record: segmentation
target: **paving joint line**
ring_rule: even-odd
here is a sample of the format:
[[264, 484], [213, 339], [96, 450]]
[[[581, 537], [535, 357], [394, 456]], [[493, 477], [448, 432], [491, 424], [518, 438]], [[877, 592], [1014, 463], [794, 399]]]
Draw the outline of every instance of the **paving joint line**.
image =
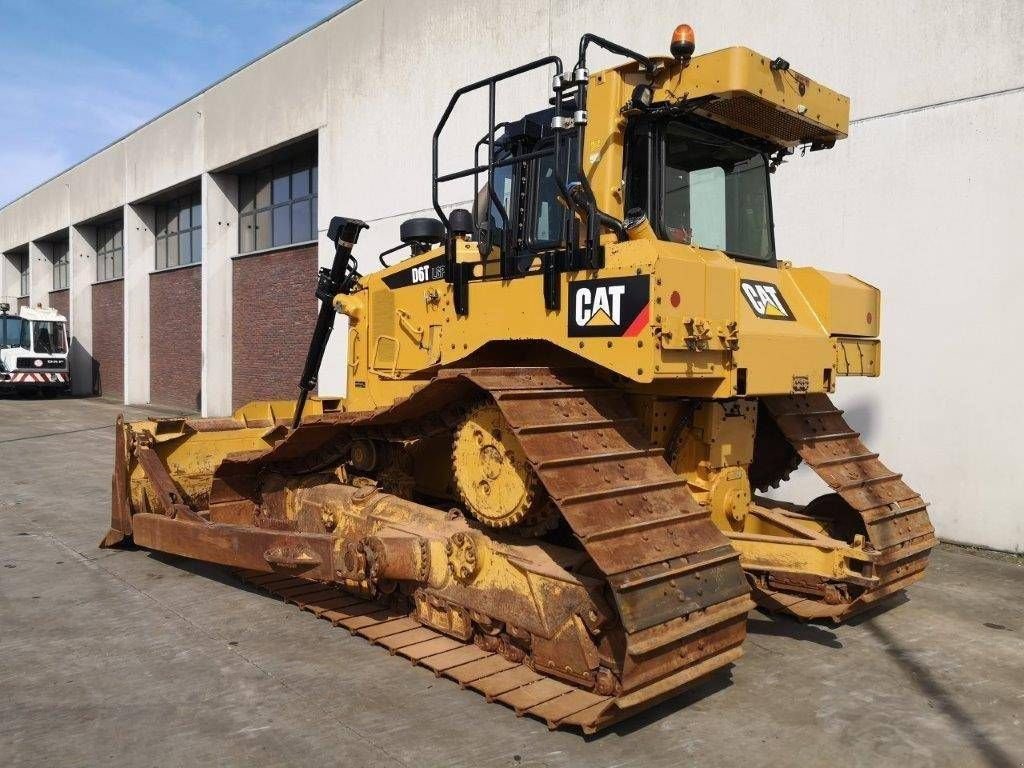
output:
[[[91, 558], [52, 532], [43, 530], [36, 533], [27, 533], [31, 536], [42, 536], [70, 554], [77, 560], [90, 568], [103, 572], [133, 592], [173, 615], [198, 634], [209, 640], [224, 642], [224, 638], [210, 631], [190, 619], [179, 611], [161, 601], [153, 595], [144, 591], [120, 575], [102, 565], [100, 560]], [[320, 705], [321, 712], [346, 730], [401, 766], [412, 768], [409, 764], [393, 754], [369, 736], [338, 717], [330, 709]], [[265, 677], [279, 685], [300, 699], [307, 698], [301, 691], [293, 687], [286, 681], [277, 677], [235, 646], [229, 646], [229, 651], [234, 653]]]
[[42, 439], [53, 437], [59, 437], [67, 435], [111, 429], [114, 425], [110, 423], [103, 425], [59, 432], [48, 433], [11, 438], [0, 440], [0, 445], [23, 441]]

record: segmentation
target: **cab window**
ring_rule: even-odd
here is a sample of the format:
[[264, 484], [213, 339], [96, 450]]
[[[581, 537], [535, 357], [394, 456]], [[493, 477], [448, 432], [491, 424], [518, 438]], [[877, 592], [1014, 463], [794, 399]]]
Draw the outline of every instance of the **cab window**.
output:
[[[478, 227], [479, 227], [478, 238], [482, 241], [486, 239], [488, 228], [493, 233], [491, 242], [494, 247], [501, 248], [504, 242], [505, 224], [499, 211], [489, 193], [489, 189], [486, 182], [478, 193], [476, 207]], [[513, 164], [495, 168], [493, 176], [495, 189], [508, 218], [508, 226], [513, 227], [514, 208], [512, 204], [513, 196], [514, 178], [518, 165]]]
[[680, 122], [671, 122], [666, 125], [663, 139], [662, 202], [661, 224], [664, 238], [674, 241], [722, 251], [736, 257], [759, 261], [772, 261], [774, 257], [767, 164], [761, 153], [736, 142], [697, 129]]
[[27, 349], [30, 348], [29, 339], [29, 323], [19, 317], [3, 316], [0, 319], [0, 348], [12, 348], [19, 347]]
[[[564, 228], [566, 210], [561, 200], [561, 192], [557, 183], [555, 158], [553, 154], [533, 160], [532, 183], [532, 197], [530, 204], [532, 219], [528, 230], [531, 246], [536, 250], [560, 246], [564, 241]], [[563, 161], [568, 162], [575, 151], [575, 141], [569, 140], [562, 148]], [[570, 184], [578, 178], [574, 173], [570, 173], [566, 181]], [[549, 145], [549, 149], [553, 150], [553, 145]]]
[[62, 354], [66, 352], [64, 329], [63, 323], [46, 321], [33, 321], [33, 351], [37, 353], [50, 354]]
[[541, 158], [536, 161], [535, 180], [533, 243], [537, 246], [553, 245], [561, 242], [563, 233], [564, 209], [559, 200], [559, 191], [555, 178], [555, 167], [554, 156]]

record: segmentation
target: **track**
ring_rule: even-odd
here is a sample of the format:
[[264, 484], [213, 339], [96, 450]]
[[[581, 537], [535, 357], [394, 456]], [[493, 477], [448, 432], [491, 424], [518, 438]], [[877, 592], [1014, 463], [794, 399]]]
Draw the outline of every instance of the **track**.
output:
[[244, 582], [347, 630], [413, 663], [485, 696], [487, 702], [497, 702], [512, 708], [518, 716], [528, 715], [545, 721], [550, 729], [577, 727], [590, 734], [631, 714], [618, 709], [614, 696], [601, 696], [536, 673], [525, 664], [511, 662], [499, 654], [486, 651], [471, 643], [446, 636], [422, 625], [405, 610], [345, 593], [335, 587], [282, 575], [243, 570], [237, 574]]
[[[546, 490], [594, 562], [607, 577], [627, 633], [628, 648], [633, 655], [649, 654], [671, 645], [682, 656], [682, 644], [714, 629], [718, 637], [706, 637], [708, 649], [720, 644], [724, 650], [743, 641], [743, 630], [722, 632], [735, 618], [744, 616], [750, 605], [736, 552], [689, 493], [684, 482], [664, 460], [662, 450], [651, 446], [636, 428], [637, 419], [621, 393], [592, 381], [588, 387], [560, 379], [548, 371], [536, 370], [527, 381], [510, 381], [506, 376], [476, 375], [472, 379], [492, 396], [507, 419]], [[699, 660], [706, 660], [712, 654], [702, 653]]]
[[[657, 448], [642, 436], [625, 396], [584, 372], [533, 368], [478, 368], [444, 371], [410, 397], [371, 414], [332, 413], [300, 427], [266, 455], [224, 462], [218, 476], [258, 472], [258, 464], [302, 473], [336, 460], [339, 448], [355, 438], [404, 439], [449, 430], [469, 404], [491, 398], [507, 419], [544, 487], [606, 581], [622, 625], [606, 631], [616, 681], [615, 694], [590, 723], [574, 723], [589, 731], [667, 698], [741, 657], [747, 613], [753, 606], [737, 552], [711, 522]], [[585, 690], [545, 676], [541, 691]]]
[[856, 515], [869, 542], [877, 554], [871, 567], [878, 583], [847, 599], [830, 603], [801, 589], [804, 585], [776, 582], [762, 586], [754, 585], [756, 600], [766, 608], [788, 612], [802, 618], [828, 618], [841, 621], [872, 606], [923, 578], [930, 550], [938, 544], [923, 499], [902, 480], [902, 475], [892, 472], [867, 448], [826, 394], [768, 397], [761, 399], [786, 438], [804, 460], [835, 492], [835, 497], [823, 497], [822, 503], [809, 505], [805, 512], [810, 516]]

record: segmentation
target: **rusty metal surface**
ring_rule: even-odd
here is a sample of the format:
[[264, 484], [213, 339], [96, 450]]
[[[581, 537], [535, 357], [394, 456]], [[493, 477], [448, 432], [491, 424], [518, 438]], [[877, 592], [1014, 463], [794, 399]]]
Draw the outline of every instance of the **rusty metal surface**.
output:
[[[627, 653], [621, 676], [622, 690], [644, 689], [651, 697], [683, 668], [704, 665], [713, 670], [728, 664], [745, 637], [745, 614], [752, 606], [737, 554], [699, 506], [660, 453], [636, 428], [636, 420], [624, 395], [581, 373], [536, 368], [513, 371], [474, 371], [463, 374], [492, 396], [511, 426], [547, 492], [597, 566], [607, 577], [624, 627]], [[694, 621], [687, 632], [682, 625], [713, 614], [714, 623]]]
[[829, 618], [840, 621], [869, 608], [923, 578], [930, 550], [938, 544], [923, 498], [903, 481], [902, 476], [889, 470], [865, 445], [825, 394], [769, 397], [762, 400], [783, 434], [803, 459], [835, 492], [836, 496], [822, 498], [822, 511], [840, 510], [857, 516], [863, 525], [868, 541], [877, 552], [873, 568], [879, 584], [844, 601], [830, 602], [798, 590], [755, 588], [755, 596], [764, 607], [789, 612], [802, 618]]
[[[155, 455], [147, 456], [144, 434], [133, 448], [163, 514], [135, 514], [135, 539], [142, 546], [246, 569], [259, 586], [289, 599], [315, 595], [322, 617], [356, 632], [387, 633], [369, 638], [400, 654], [406, 647], [429, 642], [436, 653], [421, 654], [423, 665], [452, 664], [437, 670], [524, 713], [542, 712], [549, 725], [576, 724], [589, 731], [675, 694], [737, 660], [745, 634], [746, 612], [753, 606], [736, 554], [653, 445], [639, 432], [625, 396], [583, 372], [535, 368], [446, 370], [405, 400], [371, 413], [330, 412], [314, 417], [267, 450], [229, 455], [214, 472], [207, 510], [178, 515], [179, 495]], [[305, 531], [272, 510], [281, 505], [274, 476], [305, 478], [314, 485], [301, 493], [315, 507], [356, 501], [327, 498], [353, 486], [315, 485], [318, 474], [341, 463], [353, 439], [399, 440], [450, 431], [470, 405], [491, 397], [511, 425], [539, 479], [593, 562], [586, 567], [603, 573], [619, 615], [584, 610], [580, 619], [560, 621], [555, 635], [524, 612], [502, 637], [476, 634], [482, 648], [465, 644], [474, 637], [469, 615], [489, 614], [488, 607], [457, 581], [440, 603], [441, 593], [379, 603], [345, 601], [321, 582], [348, 582], [338, 538], [340, 529], [328, 535]], [[360, 574], [404, 578], [427, 572], [420, 550], [388, 535], [368, 538], [369, 530], [359, 530]], [[502, 692], [494, 691], [509, 663], [529, 671], [533, 678]], [[516, 592], [497, 593], [489, 606], [516, 606]], [[585, 622], [603, 639], [601, 649], [587, 646]], [[525, 652], [515, 644], [524, 627], [533, 627]], [[492, 672], [474, 681], [463, 676], [482, 670], [487, 659]], [[597, 573], [575, 577], [598, 585]], [[317, 488], [336, 490], [319, 500]], [[538, 579], [552, 576], [538, 569]]]
[[423, 626], [410, 615], [373, 601], [347, 596], [341, 590], [304, 594], [296, 591], [294, 580], [268, 581], [256, 571], [248, 570], [237, 574], [245, 582], [351, 632], [417, 665], [426, 667], [437, 675], [455, 681], [462, 687], [482, 693], [488, 701], [496, 701], [514, 709], [517, 715], [529, 715], [545, 721], [549, 728], [578, 727], [591, 734], [624, 716], [612, 696], [601, 696], [534, 672], [527, 665], [510, 662], [498, 653], [486, 651], [470, 642], [460, 641]]
[[126, 444], [123, 414], [118, 414], [115, 424], [115, 443], [113, 471], [111, 485], [111, 528], [100, 543], [100, 548], [110, 548], [118, 545], [127, 537], [132, 535], [131, 512], [128, 496], [128, 452]]
[[[235, 567], [268, 572], [276, 567], [306, 578], [333, 581], [335, 570], [333, 559], [333, 538], [325, 535], [289, 533], [251, 527], [188, 521], [157, 514], [139, 513], [133, 516], [133, 536], [135, 543], [140, 546], [181, 556]], [[288, 558], [288, 563], [281, 562], [283, 557], [276, 562], [271, 554], [277, 552], [282, 554], [306, 552], [306, 556], [301, 558]]]

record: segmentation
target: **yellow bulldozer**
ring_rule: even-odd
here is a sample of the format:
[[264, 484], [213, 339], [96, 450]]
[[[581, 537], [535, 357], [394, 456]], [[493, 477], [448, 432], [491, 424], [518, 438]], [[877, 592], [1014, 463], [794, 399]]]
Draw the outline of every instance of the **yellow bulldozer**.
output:
[[[521, 713], [590, 733], [674, 695], [726, 668], [741, 656], [748, 611], [757, 606], [803, 619], [841, 621], [920, 580], [936, 540], [922, 498], [865, 446], [828, 398], [841, 376], [879, 376], [879, 290], [851, 276], [791, 265], [776, 255], [770, 191], [771, 176], [796, 149], [826, 150], [848, 134], [849, 100], [791, 68], [789, 62], [738, 46], [694, 57], [693, 30], [682, 24], [672, 37], [670, 56], [649, 57], [592, 34], [583, 35], [574, 67], [551, 55], [458, 89], [433, 135], [433, 205], [438, 217], [406, 221], [383, 269], [364, 277], [352, 253], [364, 222], [335, 216], [327, 233], [337, 253], [316, 284], [320, 310], [297, 400], [249, 403], [229, 418], [152, 420], [117, 424], [111, 529], [103, 545], [124, 543], [231, 566], [243, 579]], [[470, 94], [488, 99], [488, 126], [459, 171], [439, 169], [439, 145], [457, 105]], [[542, 70], [552, 77], [546, 106], [513, 122], [496, 122], [495, 93], [505, 81]], [[336, 315], [348, 318], [347, 397], [310, 398]], [[804, 507], [757, 495], [783, 481], [803, 461], [833, 489]], [[475, 185], [472, 209], [444, 210], [438, 188], [456, 181]], [[591, 73], [586, 60], [595, 47], [623, 57], [621, 66]]]

